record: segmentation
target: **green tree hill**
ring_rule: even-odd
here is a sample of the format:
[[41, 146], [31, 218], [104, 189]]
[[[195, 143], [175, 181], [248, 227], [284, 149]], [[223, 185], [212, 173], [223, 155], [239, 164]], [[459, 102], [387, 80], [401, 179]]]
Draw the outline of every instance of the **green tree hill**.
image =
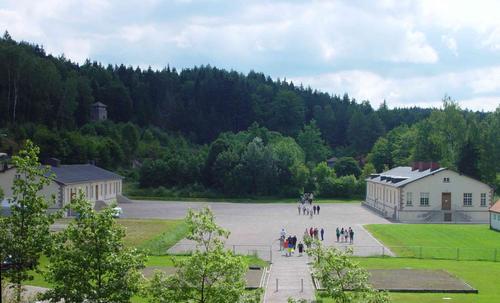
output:
[[49, 205], [53, 203], [40, 194], [41, 190], [51, 182], [51, 177], [47, 177], [48, 173], [48, 168], [41, 168], [38, 158], [39, 150], [31, 141], [27, 141], [24, 147], [17, 156], [13, 156], [12, 163], [16, 168], [19, 178], [15, 179], [12, 187], [13, 195], [9, 200], [11, 215], [6, 217], [0, 217], [0, 259], [4, 261], [7, 257], [14, 265], [12, 269], [1, 273], [4, 277], [8, 279], [14, 289], [15, 302], [21, 302], [22, 284], [34, 278], [29, 272], [32, 268], [37, 268], [40, 256], [50, 246], [51, 240], [49, 228], [54, 221], [55, 215], [49, 215], [47, 212]]
[[330, 149], [325, 143], [322, 137], [320, 129], [316, 125], [315, 120], [311, 120], [309, 124], [305, 125], [303, 130], [299, 132], [297, 138], [297, 142], [305, 152], [306, 162], [311, 162], [315, 164], [322, 161], [325, 161], [331, 153]]
[[342, 251], [335, 248], [324, 248], [320, 242], [316, 240], [308, 252], [308, 254], [314, 258], [313, 269], [313, 277], [318, 280], [329, 296], [339, 303], [385, 303], [390, 302], [389, 297], [386, 292], [381, 292], [372, 288], [368, 281], [369, 277], [369, 273], [358, 265], [352, 258], [352, 250]]
[[361, 170], [359, 167], [358, 163], [354, 158], [350, 157], [342, 157], [337, 160], [334, 165], [334, 169], [337, 176], [343, 176], [354, 175], [356, 178], [360, 176], [361, 172]]
[[49, 263], [45, 279], [54, 287], [42, 295], [41, 299], [56, 302], [64, 301], [68, 303], [87, 302], [105, 303], [109, 302], [118, 303], [130, 302], [131, 297], [138, 293], [141, 288], [142, 276], [140, 269], [144, 267], [145, 257], [135, 249], [124, 248], [123, 240], [125, 233], [124, 228], [117, 223], [113, 217], [113, 211], [110, 207], [98, 212], [94, 211], [90, 203], [84, 199], [84, 195], [80, 192], [78, 196], [71, 204], [72, 209], [78, 213], [75, 221], [71, 222], [65, 230], [56, 235], [53, 248], [49, 254]]
[[150, 302], [157, 303], [175, 302], [184, 303], [217, 303], [250, 302], [259, 302], [259, 298], [245, 294], [245, 278], [246, 266], [242, 257], [234, 255], [231, 251], [224, 249], [224, 241], [228, 238], [229, 232], [217, 226], [213, 214], [208, 207], [197, 212], [189, 210], [186, 221], [190, 230], [187, 238], [196, 242], [196, 250], [187, 258], [175, 262], [176, 272], [169, 276], [163, 273], [157, 272], [151, 281], [148, 290]]

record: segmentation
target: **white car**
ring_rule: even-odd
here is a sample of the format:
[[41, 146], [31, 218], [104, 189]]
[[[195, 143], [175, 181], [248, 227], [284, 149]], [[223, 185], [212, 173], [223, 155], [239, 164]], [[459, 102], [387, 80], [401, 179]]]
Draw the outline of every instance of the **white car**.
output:
[[118, 206], [117, 206], [112, 209], [113, 211], [113, 217], [116, 218], [120, 218], [122, 216], [123, 212], [122, 208]]

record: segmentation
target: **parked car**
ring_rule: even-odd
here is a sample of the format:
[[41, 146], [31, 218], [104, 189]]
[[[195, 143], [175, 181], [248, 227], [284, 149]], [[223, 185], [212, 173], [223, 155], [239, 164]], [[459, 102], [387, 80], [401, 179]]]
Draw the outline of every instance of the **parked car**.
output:
[[[11, 269], [17, 266], [14, 259], [10, 254], [9, 256], [5, 257], [0, 264], [0, 270], [2, 271], [6, 271]], [[33, 269], [35, 264], [35, 262], [31, 261], [29, 261], [22, 265], [22, 267], [26, 267], [30, 269]]]
[[122, 216], [123, 212], [122, 208], [118, 206], [117, 206], [112, 209], [113, 211], [113, 217], [116, 218], [120, 218]]

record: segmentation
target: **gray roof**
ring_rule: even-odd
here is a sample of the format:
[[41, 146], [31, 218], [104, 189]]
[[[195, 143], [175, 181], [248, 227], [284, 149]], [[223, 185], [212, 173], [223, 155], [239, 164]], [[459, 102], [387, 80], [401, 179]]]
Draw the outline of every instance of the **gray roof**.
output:
[[63, 184], [80, 183], [94, 181], [114, 180], [123, 179], [123, 177], [110, 171], [106, 170], [90, 164], [77, 164], [73, 165], [50, 166], [51, 171], [55, 176], [55, 181]]
[[433, 170], [429, 169], [421, 171], [417, 169], [412, 171], [412, 167], [397, 167], [382, 173], [378, 174], [372, 174], [369, 178], [365, 179], [372, 182], [386, 185], [396, 187], [400, 187], [417, 180], [425, 177], [448, 169], [446, 168], [440, 168]]
[[100, 102], [96, 102], [91, 105], [94, 107], [106, 107], [108, 106]]

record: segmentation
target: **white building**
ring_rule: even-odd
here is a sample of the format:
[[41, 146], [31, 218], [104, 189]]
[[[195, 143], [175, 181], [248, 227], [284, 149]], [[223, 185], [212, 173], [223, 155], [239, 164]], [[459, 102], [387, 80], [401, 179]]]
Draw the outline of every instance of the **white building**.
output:
[[[48, 198], [55, 196], [55, 204], [50, 206], [51, 209], [59, 209], [67, 205], [77, 195], [79, 191], [82, 191], [86, 198], [94, 205], [99, 201], [109, 204], [116, 201], [118, 195], [122, 194], [122, 177], [114, 173], [90, 164], [60, 165], [56, 162], [53, 166], [50, 166], [50, 173], [54, 175], [54, 180], [40, 192]], [[22, 177], [17, 172], [15, 168], [9, 168], [0, 172], [0, 187], [2, 188], [6, 200], [12, 196], [12, 185], [14, 179]]]
[[440, 168], [437, 163], [417, 162], [411, 167], [397, 167], [380, 174], [372, 174], [367, 180], [366, 198], [363, 204], [378, 212], [385, 217], [396, 221], [407, 222], [488, 222], [488, 207], [492, 204], [493, 196], [493, 190], [490, 186], [472, 178], [465, 176], [446, 168]]
[[500, 231], [500, 200], [495, 203], [495, 204], [491, 206], [489, 210], [490, 216], [490, 229]]

